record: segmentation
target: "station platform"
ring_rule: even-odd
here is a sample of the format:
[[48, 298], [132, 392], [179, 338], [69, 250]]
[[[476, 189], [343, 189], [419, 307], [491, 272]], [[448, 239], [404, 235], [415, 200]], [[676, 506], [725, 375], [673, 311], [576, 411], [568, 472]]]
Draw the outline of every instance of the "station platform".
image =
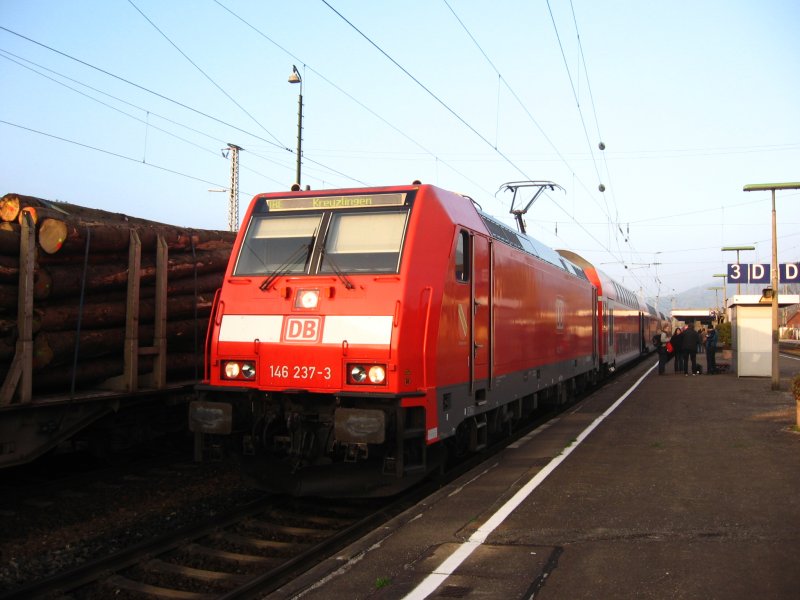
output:
[[794, 429], [796, 405], [788, 389], [791, 376], [800, 371], [800, 359], [781, 357], [782, 391], [770, 391], [770, 378], [740, 378], [733, 374], [686, 376], [674, 374], [670, 363], [665, 376], [659, 376], [652, 357], [618, 376], [601, 390], [518, 441], [498, 455], [268, 597], [275, 598], [333, 599], [462, 598], [618, 599], [783, 599], [800, 597], [800, 434]]

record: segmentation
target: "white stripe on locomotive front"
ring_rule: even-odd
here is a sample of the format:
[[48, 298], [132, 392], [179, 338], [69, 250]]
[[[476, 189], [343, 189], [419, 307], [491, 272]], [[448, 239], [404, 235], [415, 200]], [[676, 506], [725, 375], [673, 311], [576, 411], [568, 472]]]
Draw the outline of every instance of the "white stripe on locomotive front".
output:
[[[323, 331], [321, 340], [323, 344], [340, 344], [345, 341], [352, 345], [379, 345], [387, 346], [391, 343], [392, 323], [393, 319], [392, 315], [382, 316], [343, 316], [329, 315], [324, 317]], [[281, 343], [284, 315], [223, 315], [219, 336], [219, 342], [251, 342], [257, 339], [263, 343]]]
[[350, 344], [389, 345], [391, 341], [392, 326], [393, 316], [325, 316], [322, 343], [331, 344], [340, 344], [345, 340]]

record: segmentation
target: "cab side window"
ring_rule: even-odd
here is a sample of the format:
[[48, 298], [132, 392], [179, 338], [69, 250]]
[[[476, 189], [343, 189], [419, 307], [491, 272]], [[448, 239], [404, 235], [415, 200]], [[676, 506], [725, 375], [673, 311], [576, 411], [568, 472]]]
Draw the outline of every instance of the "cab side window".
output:
[[470, 254], [469, 233], [463, 230], [459, 232], [456, 245], [455, 262], [455, 276], [457, 281], [465, 282], [469, 280], [470, 266]]

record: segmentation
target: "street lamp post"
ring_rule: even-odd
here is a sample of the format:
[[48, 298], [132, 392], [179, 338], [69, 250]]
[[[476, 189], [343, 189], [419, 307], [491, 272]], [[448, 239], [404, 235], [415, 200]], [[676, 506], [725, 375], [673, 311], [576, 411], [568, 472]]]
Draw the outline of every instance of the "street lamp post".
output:
[[800, 189], [800, 181], [790, 183], [756, 184], [745, 185], [743, 191], [747, 192], [754, 191], [771, 191], [772, 201], [772, 256], [771, 275], [772, 295], [771, 299], [772, 327], [772, 381], [771, 390], [780, 390], [779, 357], [778, 344], [779, 340], [778, 321], [778, 273], [779, 269], [777, 249], [777, 225], [775, 195], [776, 190], [795, 190]]
[[[738, 265], [740, 264], [739, 253], [741, 251], [750, 251], [755, 250], [755, 246], [727, 246], [721, 248], [721, 251], [736, 251], [736, 264]], [[737, 294], [741, 293], [740, 285], [737, 281]]]
[[727, 274], [723, 273], [724, 274], [714, 274], [713, 277], [719, 277], [723, 278], [724, 285], [723, 288], [723, 304], [724, 302], [723, 310], [724, 315], [725, 313], [725, 318], [727, 321]]
[[294, 64], [292, 67], [292, 72], [287, 81], [292, 84], [300, 83], [300, 92], [298, 98], [298, 116], [297, 139], [296, 179], [297, 188], [300, 189], [301, 181], [301, 166], [302, 144], [302, 131], [303, 97], [303, 81], [297, 68]]

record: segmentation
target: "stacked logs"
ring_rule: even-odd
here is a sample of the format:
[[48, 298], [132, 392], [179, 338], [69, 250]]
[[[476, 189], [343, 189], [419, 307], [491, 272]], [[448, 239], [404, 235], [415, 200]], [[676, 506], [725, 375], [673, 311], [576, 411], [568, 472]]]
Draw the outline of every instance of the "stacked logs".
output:
[[[153, 343], [155, 304], [156, 248], [159, 236], [165, 240], [168, 248], [167, 283], [167, 380], [176, 381], [202, 373], [202, 348], [214, 293], [220, 287], [235, 235], [231, 232], [187, 229], [111, 212], [15, 194], [7, 194], [0, 199], [0, 383], [4, 378], [14, 353], [18, 330], [17, 326], [20, 260], [20, 224], [27, 214], [36, 225], [36, 250], [33, 293], [33, 371], [34, 391], [68, 391], [73, 381], [85, 389], [123, 373], [130, 232], [135, 229], [141, 241], [141, 270], [139, 304], [139, 344], [144, 347]], [[143, 356], [139, 361], [140, 372], [151, 368], [152, 357]]]

